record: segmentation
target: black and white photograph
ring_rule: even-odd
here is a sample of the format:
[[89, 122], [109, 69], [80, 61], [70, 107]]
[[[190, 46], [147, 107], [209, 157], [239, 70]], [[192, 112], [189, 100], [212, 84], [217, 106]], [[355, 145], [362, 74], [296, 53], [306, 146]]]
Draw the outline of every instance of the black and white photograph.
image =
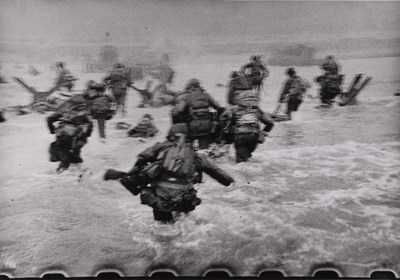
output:
[[400, 1], [328, 1], [184, 0], [0, 0], [0, 276], [13, 278], [38, 277], [56, 274], [68, 277], [92, 277], [100, 275], [169, 277], [177, 276], [346, 277], [400, 277]]

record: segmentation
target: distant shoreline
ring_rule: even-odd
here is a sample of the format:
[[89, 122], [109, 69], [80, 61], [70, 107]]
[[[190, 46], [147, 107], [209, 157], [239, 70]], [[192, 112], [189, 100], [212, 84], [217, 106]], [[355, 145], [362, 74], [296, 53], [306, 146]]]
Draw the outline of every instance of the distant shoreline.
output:
[[157, 62], [163, 53], [167, 53], [171, 56], [171, 61], [183, 59], [205, 60], [209, 57], [215, 57], [218, 61], [227, 57], [235, 58], [238, 57], [244, 57], [239, 61], [248, 61], [248, 56], [252, 54], [259, 54], [263, 55], [265, 59], [271, 56], [277, 51], [289, 46], [297, 45], [301, 44], [316, 49], [315, 59], [319, 59], [323, 58], [328, 54], [332, 54], [339, 59], [375, 58], [392, 57], [400, 57], [400, 37], [397, 38], [382, 39], [368, 38], [350, 38], [331, 41], [324, 40], [308, 42], [293, 42], [287, 41], [265, 42], [232, 42], [220, 43], [206, 42], [196, 45], [189, 44], [185, 45], [178, 45], [171, 44], [162, 46], [156, 45], [151, 46], [151, 41], [144, 45], [112, 44], [72, 43], [64, 44], [41, 44], [30, 42], [10, 42], [0, 41], [0, 63], [8, 62], [29, 63], [38, 63], [46, 61], [57, 61], [61, 60], [78, 63], [88, 59], [94, 60], [98, 59], [101, 48], [107, 45], [114, 46], [117, 50], [121, 60], [136, 61], [150, 59]]

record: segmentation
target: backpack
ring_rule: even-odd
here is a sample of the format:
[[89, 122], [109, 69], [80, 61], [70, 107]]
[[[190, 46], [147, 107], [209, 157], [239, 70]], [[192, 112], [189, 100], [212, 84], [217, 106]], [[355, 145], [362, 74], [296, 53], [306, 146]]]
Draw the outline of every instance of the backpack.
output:
[[131, 74], [125, 70], [112, 70], [110, 74], [110, 83], [113, 88], [126, 88], [128, 84], [130, 79], [129, 75]]
[[191, 143], [187, 143], [184, 136], [181, 136], [180, 140], [166, 151], [162, 164], [162, 167], [164, 171], [175, 177], [182, 178], [192, 177], [194, 174], [196, 169], [195, 162], [195, 152], [193, 148]]
[[75, 100], [76, 99], [80, 97], [75, 97], [71, 97], [71, 99], [64, 102], [57, 108], [57, 112], [61, 114], [62, 115], [60, 119], [60, 121], [73, 124], [79, 124], [87, 118], [85, 117], [89, 114], [88, 109], [86, 103]]
[[343, 76], [341, 75], [327, 75], [326, 77], [326, 81], [325, 88], [329, 90], [334, 90], [332, 91], [340, 90], [340, 87], [342, 83]]
[[292, 82], [292, 83], [291, 87], [289, 91], [289, 95], [296, 98], [300, 100], [302, 100], [304, 94], [306, 90], [307, 89], [306, 84], [300, 77], [295, 77]]
[[258, 133], [260, 129], [260, 124], [259, 119], [257, 115], [258, 111], [258, 107], [247, 107], [246, 109], [242, 110], [239, 111], [235, 113], [236, 117], [236, 123], [235, 121], [236, 128], [236, 132], [239, 133], [250, 133], [248, 132]]
[[91, 112], [94, 118], [97, 118], [101, 116], [105, 117], [107, 121], [108, 120], [111, 119], [114, 114], [113, 105], [113, 104], [110, 100], [106, 95], [101, 95], [93, 99], [91, 106]]
[[215, 123], [216, 117], [214, 113], [210, 110], [210, 106], [209, 101], [206, 94], [199, 90], [194, 93], [191, 93], [191, 101], [189, 107], [189, 113], [190, 119], [189, 126], [191, 134], [193, 137], [207, 135], [211, 133], [216, 130]]
[[242, 91], [236, 94], [234, 98], [235, 104], [237, 104], [243, 106], [249, 107], [257, 106], [259, 101], [259, 98], [257, 93], [253, 90], [244, 90], [246, 91]]

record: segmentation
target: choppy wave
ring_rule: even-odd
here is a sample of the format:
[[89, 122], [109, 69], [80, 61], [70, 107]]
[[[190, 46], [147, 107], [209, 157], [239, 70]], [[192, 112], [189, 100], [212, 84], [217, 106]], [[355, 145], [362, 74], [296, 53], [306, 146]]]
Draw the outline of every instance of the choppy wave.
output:
[[[169, 267], [187, 275], [199, 275], [208, 267], [225, 267], [237, 275], [254, 275], [264, 268], [282, 269], [288, 275], [307, 275], [314, 264], [334, 263], [344, 270], [346, 276], [369, 276], [369, 270], [387, 268], [400, 272], [400, 203], [400, 145], [398, 119], [398, 103], [383, 94], [378, 101], [365, 102], [380, 89], [390, 93], [397, 84], [372, 87], [360, 96], [361, 106], [316, 110], [314, 101], [306, 101], [294, 121], [277, 124], [264, 144], [259, 146], [249, 163], [235, 164], [233, 147], [228, 157], [216, 160], [217, 164], [235, 177], [236, 186], [227, 188], [205, 176], [204, 183], [196, 186], [202, 203], [192, 214], [179, 216], [176, 225], [164, 227], [153, 220], [151, 208], [143, 205], [117, 182], [103, 182], [102, 177], [105, 168], [130, 169], [138, 153], [165, 137], [169, 125], [168, 108], [154, 109], [136, 109], [138, 98], [135, 94], [128, 97], [129, 117], [117, 118], [107, 123], [108, 144], [99, 143], [96, 128], [83, 151], [84, 164], [61, 174], [55, 173], [56, 164], [49, 162], [47, 150], [53, 136], [48, 133], [44, 119], [46, 115], [9, 116], [0, 131], [1, 204], [0, 271], [17, 276], [39, 276], [44, 270], [61, 270], [72, 276], [93, 275], [95, 268], [102, 264], [119, 269], [130, 275], [144, 275], [152, 267]], [[116, 121], [125, 121], [132, 124], [150, 110], [161, 133], [143, 143], [126, 137], [126, 132], [113, 129]], [[1, 98], [10, 104], [19, 100], [13, 94], [14, 85], [0, 88], [6, 92]], [[215, 70], [223, 78], [220, 66], [210, 65], [219, 69], [202, 73], [212, 83], [218, 80], [212, 75]], [[272, 106], [276, 100], [272, 94], [263, 97], [263, 106]], [[281, 74], [271, 77], [276, 85], [280, 84]], [[217, 97], [223, 100], [224, 93], [220, 88]], [[318, 71], [312, 67], [308, 75]], [[201, 65], [194, 70], [203, 71]], [[26, 95], [21, 89], [17, 94]]]

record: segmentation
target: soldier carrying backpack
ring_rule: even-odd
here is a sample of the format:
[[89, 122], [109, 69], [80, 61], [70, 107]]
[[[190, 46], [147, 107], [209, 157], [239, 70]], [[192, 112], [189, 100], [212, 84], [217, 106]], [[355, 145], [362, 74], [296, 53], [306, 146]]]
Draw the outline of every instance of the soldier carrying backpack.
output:
[[[84, 162], [80, 156], [81, 149], [86, 143], [88, 138], [91, 134], [93, 126], [85, 99], [80, 95], [75, 95], [60, 105], [56, 112], [49, 116], [47, 119], [48, 126], [51, 134], [56, 134], [56, 138], [55, 142], [51, 143], [49, 151], [50, 153], [50, 161], [55, 162], [60, 161], [60, 164], [57, 170], [62, 171], [67, 169], [71, 163], [79, 163]], [[54, 126], [55, 122], [57, 122], [58, 126]]]
[[131, 76], [131, 69], [126, 67], [120, 63], [116, 63], [113, 68], [104, 79], [104, 83], [111, 88], [112, 94], [116, 102], [117, 106], [117, 110], [121, 107], [121, 112], [124, 117], [126, 113], [125, 106], [126, 101], [127, 89], [132, 83]]
[[206, 149], [211, 143], [215, 141], [218, 135], [218, 117], [225, 109], [217, 103], [210, 95], [201, 88], [200, 83], [197, 79], [191, 79], [186, 87], [186, 92], [177, 98], [177, 103], [171, 112], [173, 120], [178, 120], [182, 122], [188, 123], [189, 128], [192, 138], [198, 140], [200, 149]]
[[[272, 118], [261, 110], [258, 106], [258, 97], [254, 90], [241, 91], [242, 92], [236, 96], [235, 103], [238, 104], [229, 108], [221, 115], [222, 133], [224, 139], [226, 143], [234, 143], [236, 151], [236, 161], [239, 162], [247, 161], [252, 156], [252, 152], [256, 149], [258, 143], [262, 143], [265, 141], [265, 137], [264, 133], [271, 131], [274, 125]], [[265, 124], [263, 131], [261, 131], [260, 123]]]
[[285, 81], [283, 89], [279, 97], [277, 110], [276, 108], [275, 113], [277, 113], [282, 103], [287, 103], [287, 109], [286, 111], [287, 119], [291, 120], [291, 114], [293, 111], [297, 111], [300, 105], [304, 99], [304, 95], [306, 91], [311, 85], [300, 77], [296, 75], [296, 72], [294, 68], [291, 67], [286, 70], [286, 74], [290, 77]]
[[199, 173], [204, 172], [222, 184], [228, 186], [234, 182], [233, 178], [208, 160], [205, 156], [196, 153], [188, 136], [188, 128], [186, 124], [176, 124], [171, 127], [167, 137], [167, 141], [158, 143], [139, 154], [134, 168], [128, 173], [120, 172], [113, 170], [108, 170], [105, 175], [104, 180], [122, 178], [121, 182], [133, 195], [141, 194], [141, 203], [153, 207], [154, 220], [165, 222], [173, 222], [173, 217], [172, 212], [182, 212], [187, 213], [194, 210], [196, 206], [200, 204], [201, 200], [196, 196], [197, 192], [194, 188], [194, 184], [198, 182], [197, 177]]
[[105, 93], [106, 87], [104, 83], [96, 83], [93, 81], [89, 81], [87, 85], [87, 89], [84, 91], [83, 96], [88, 102], [90, 108], [90, 112], [93, 118], [97, 120], [98, 124], [100, 138], [104, 141], [106, 137], [105, 128], [105, 124], [106, 120], [110, 120], [114, 116], [116, 107], [115, 100], [112, 95]]

